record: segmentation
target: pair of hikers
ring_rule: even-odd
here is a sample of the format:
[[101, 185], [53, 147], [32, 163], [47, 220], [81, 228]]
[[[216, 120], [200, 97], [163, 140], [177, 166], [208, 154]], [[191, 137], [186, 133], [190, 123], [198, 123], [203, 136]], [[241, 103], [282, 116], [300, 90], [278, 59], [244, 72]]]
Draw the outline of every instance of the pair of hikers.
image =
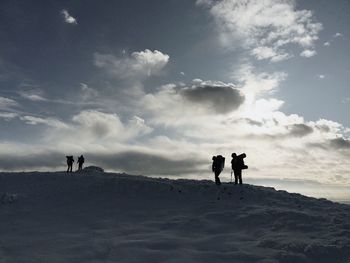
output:
[[[67, 164], [68, 168], [67, 167], [67, 172], [72, 172], [74, 160], [73, 156], [66, 156], [67, 160]], [[78, 171], [81, 171], [83, 166], [83, 164], [85, 161], [84, 157], [83, 156], [82, 154], [79, 158], [78, 156], [77, 164], [78, 162]]]
[[[233, 171], [235, 179], [235, 184], [242, 184], [242, 170], [244, 169], [248, 169], [248, 166], [244, 164], [244, 158], [246, 158], [246, 154], [244, 153], [237, 155], [236, 153], [232, 153], [231, 158], [232, 156], [231, 165], [232, 170], [231, 173], [231, 183], [232, 181], [232, 171]], [[225, 165], [225, 159], [222, 155], [212, 156], [213, 163], [212, 164], [212, 171], [214, 172], [215, 176], [215, 183], [218, 185], [222, 184], [221, 183], [219, 176], [223, 169]]]

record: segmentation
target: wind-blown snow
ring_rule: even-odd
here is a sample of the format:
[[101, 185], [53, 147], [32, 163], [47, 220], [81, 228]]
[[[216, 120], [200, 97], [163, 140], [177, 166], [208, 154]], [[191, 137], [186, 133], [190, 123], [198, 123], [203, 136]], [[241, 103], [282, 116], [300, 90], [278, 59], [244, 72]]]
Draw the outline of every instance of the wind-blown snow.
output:
[[135, 262], [274, 262], [350, 262], [350, 206], [331, 202], [324, 199], [316, 199], [259, 186], [222, 184], [220, 188], [210, 181], [156, 179], [122, 174], [93, 173], [84, 171], [79, 173], [0, 173], [0, 210], [0, 262], [13, 263], [48, 262], [52, 263]]

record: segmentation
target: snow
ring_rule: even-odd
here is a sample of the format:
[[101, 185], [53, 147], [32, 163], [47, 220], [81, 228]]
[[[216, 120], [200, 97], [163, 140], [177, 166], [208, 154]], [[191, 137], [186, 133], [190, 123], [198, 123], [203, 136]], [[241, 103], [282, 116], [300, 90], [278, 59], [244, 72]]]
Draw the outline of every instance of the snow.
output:
[[350, 262], [350, 205], [334, 203], [325, 199], [312, 198], [260, 186], [223, 184], [219, 187], [210, 181], [157, 179], [139, 176], [82, 171], [78, 173], [57, 172], [53, 173], [0, 173], [0, 262], [12, 263], [25, 262], [75, 263], [116, 262], [211, 262]]

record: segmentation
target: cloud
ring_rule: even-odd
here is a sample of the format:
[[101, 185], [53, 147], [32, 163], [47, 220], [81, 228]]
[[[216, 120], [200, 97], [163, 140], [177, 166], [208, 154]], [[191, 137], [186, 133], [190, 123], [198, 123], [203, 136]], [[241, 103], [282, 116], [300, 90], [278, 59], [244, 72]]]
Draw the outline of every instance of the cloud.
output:
[[92, 100], [97, 98], [99, 94], [97, 90], [90, 87], [86, 84], [84, 83], [80, 83], [80, 89], [81, 93], [80, 97], [81, 97], [83, 101], [87, 101]]
[[106, 54], [94, 53], [94, 65], [105, 70], [112, 76], [123, 79], [125, 78], [136, 77], [142, 78], [160, 74], [162, 70], [167, 64], [169, 61], [169, 55], [163, 53], [157, 50], [152, 51], [148, 49], [144, 49], [146, 50], [138, 52], [133, 52], [130, 56], [116, 57], [111, 54]]
[[251, 51], [251, 54], [256, 57], [256, 59], [260, 60], [269, 59], [272, 61], [270, 62], [277, 62], [281, 61], [286, 60], [292, 57], [293, 56], [287, 53], [278, 53], [272, 48], [264, 46], [260, 46], [255, 48]]
[[21, 116], [20, 119], [21, 120], [30, 125], [34, 125], [45, 124], [45, 125], [57, 128], [67, 128], [67, 125], [63, 122], [57, 119], [53, 118], [44, 118], [40, 117], [30, 116], [26, 115], [28, 116]]
[[331, 147], [332, 147], [336, 149], [341, 149], [339, 150], [345, 149], [350, 150], [350, 140], [342, 138], [337, 138], [330, 140], [330, 142]]
[[0, 112], [0, 118], [3, 119], [7, 120], [11, 120], [17, 117], [18, 115], [17, 113], [9, 112]]
[[140, 150], [136, 151], [127, 151], [105, 154], [94, 154], [92, 153], [88, 155], [90, 160], [101, 166], [111, 170], [125, 171], [129, 173], [147, 175], [175, 175], [179, 176], [190, 173], [198, 173], [198, 166], [203, 165], [203, 162], [195, 157], [189, 159], [183, 156], [173, 157], [175, 156], [166, 156], [160, 153], [149, 151], [143, 151]]
[[315, 50], [311, 50], [307, 49], [303, 51], [300, 53], [300, 56], [308, 58], [315, 56], [317, 53]]
[[232, 77], [241, 83], [242, 88], [242, 92], [247, 96], [251, 96], [255, 97], [257, 95], [266, 93], [270, 94], [274, 92], [278, 88], [280, 83], [286, 79], [287, 75], [285, 72], [276, 72], [272, 73], [262, 72], [256, 72], [256, 69], [250, 64], [242, 64], [238, 70], [234, 73]]
[[[39, 149], [36, 147], [29, 147], [28, 145], [16, 144], [17, 145], [2, 143], [1, 146], [4, 151], [0, 151], [0, 166], [2, 171], [33, 171], [33, 169], [38, 170], [45, 171], [60, 168], [64, 170], [65, 166], [64, 162], [65, 154], [60, 152], [49, 149], [43, 148]], [[14, 152], [10, 150], [15, 148], [18, 152]]]
[[312, 124], [315, 128], [320, 130], [322, 132], [326, 133], [333, 134], [333, 137], [337, 137], [340, 133], [341, 134], [344, 128], [342, 124], [333, 121], [322, 119], [319, 120], [315, 122], [312, 122]]
[[312, 133], [313, 132], [313, 128], [305, 124], [301, 123], [302, 124], [294, 124], [287, 127], [291, 136], [299, 137], [303, 137], [308, 135]]
[[19, 106], [19, 105], [15, 100], [4, 97], [0, 97], [0, 108], [1, 110], [8, 109]]
[[68, 13], [68, 10], [64, 9], [61, 12], [61, 13], [63, 17], [65, 22], [69, 24], [77, 24], [77, 22], [76, 18], [75, 18]]
[[126, 172], [132, 174], [174, 176], [180, 177], [187, 174], [197, 174], [201, 169], [200, 167], [206, 166], [207, 163], [193, 155], [190, 159], [186, 156], [171, 156], [155, 150], [143, 149], [142, 148], [136, 149], [118, 151], [109, 149], [107, 150], [78, 149], [74, 150], [68, 148], [64, 149], [55, 149], [44, 147], [35, 147], [22, 144], [14, 144], [1, 143], [0, 156], [0, 166], [3, 171], [21, 171], [25, 170], [30, 171], [34, 169], [42, 171], [53, 170], [65, 170], [66, 166], [65, 157], [67, 154], [75, 156], [82, 154], [85, 156], [86, 165], [94, 165], [102, 167], [108, 171]]
[[204, 81], [202, 79], [196, 78], [191, 81], [194, 83], [201, 83]]
[[337, 38], [345, 36], [341, 33], [339, 32], [336, 33], [335, 34], [334, 33], [333, 38]]
[[193, 125], [197, 122], [203, 123], [206, 118], [220, 118], [219, 116], [229, 114], [237, 111], [244, 102], [244, 96], [240, 90], [234, 87], [233, 83], [228, 83], [213, 81], [198, 81], [191, 85], [179, 86], [173, 83], [161, 86], [157, 91], [146, 94], [137, 106], [143, 109], [144, 116], [154, 125], [169, 126], [174, 127], [184, 125]]
[[189, 88], [185, 88], [181, 90], [181, 95], [191, 102], [208, 106], [212, 109], [217, 113], [222, 114], [230, 112], [236, 110], [244, 101], [244, 95], [237, 89], [233, 87], [227, 86], [215, 86], [205, 85], [203, 86], [193, 86]]
[[42, 95], [42, 91], [38, 89], [32, 89], [30, 90], [22, 90], [18, 92], [20, 96], [26, 99], [36, 102], [44, 101], [48, 101], [48, 99], [47, 99]]
[[320, 79], [324, 79], [325, 77], [325, 75], [321, 74], [319, 74], [318, 77]]
[[141, 117], [135, 116], [129, 120], [126, 124], [122, 123], [118, 115], [114, 113], [106, 113], [95, 110], [85, 110], [72, 117], [73, 124], [71, 126], [71, 130], [79, 131], [80, 135], [78, 137], [82, 141], [92, 141], [107, 140], [122, 141], [129, 140], [138, 136], [141, 136], [152, 132], [152, 128], [146, 125], [145, 121]]
[[324, 43], [323, 45], [328, 47], [329, 46], [335, 41], [335, 39], [344, 37], [345, 36], [341, 33], [338, 32], [334, 34], [331, 38], [331, 39], [325, 42]]
[[240, 42], [241, 46], [251, 51], [251, 54], [260, 60], [264, 59], [268, 59], [273, 62], [284, 60], [293, 56], [286, 48], [292, 44], [296, 45], [304, 49], [309, 49], [313, 47], [315, 42], [318, 38], [318, 33], [322, 28], [322, 24], [313, 21], [313, 15], [311, 11], [307, 10], [297, 10], [295, 1], [283, 0], [267, 0], [263, 1], [255, 0], [222, 0], [218, 1], [210, 0], [197, 0], [197, 4], [205, 7], [209, 9], [210, 13], [214, 18], [218, 26], [221, 42], [224, 46], [229, 47], [234, 43]]

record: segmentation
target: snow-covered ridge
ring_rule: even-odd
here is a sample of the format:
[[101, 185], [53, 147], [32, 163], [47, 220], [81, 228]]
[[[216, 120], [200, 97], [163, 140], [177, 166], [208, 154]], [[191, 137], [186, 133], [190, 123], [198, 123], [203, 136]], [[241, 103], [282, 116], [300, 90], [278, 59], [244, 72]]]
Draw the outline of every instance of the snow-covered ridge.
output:
[[211, 181], [157, 179], [123, 174], [95, 173], [90, 171], [77, 173], [0, 173], [0, 196], [6, 196], [6, 201], [0, 203], [0, 262], [180, 262], [350, 262], [350, 206], [333, 202], [323, 199], [316, 199], [260, 186], [223, 184], [219, 188]]

